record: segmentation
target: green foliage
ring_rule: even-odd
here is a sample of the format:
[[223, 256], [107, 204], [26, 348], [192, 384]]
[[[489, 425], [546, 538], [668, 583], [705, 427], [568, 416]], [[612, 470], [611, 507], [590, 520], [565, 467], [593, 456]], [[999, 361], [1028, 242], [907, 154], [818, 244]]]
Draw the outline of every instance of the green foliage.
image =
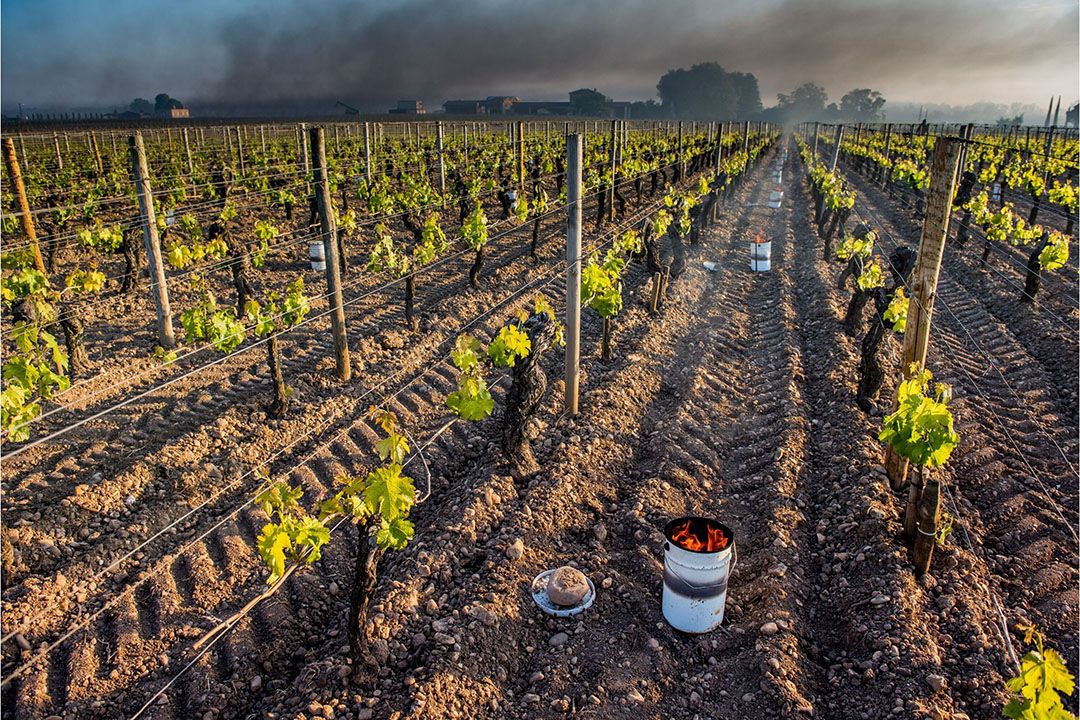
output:
[[303, 491], [279, 480], [256, 497], [255, 502], [269, 518], [257, 541], [258, 552], [270, 571], [267, 583], [272, 584], [283, 576], [290, 565], [309, 564], [319, 560], [323, 546], [330, 540], [330, 526], [342, 517], [358, 522], [377, 520], [376, 544], [382, 549], [403, 549], [414, 535], [414, 528], [408, 517], [416, 500], [414, 481], [403, 474], [402, 464], [409, 449], [403, 435], [397, 431], [397, 420], [393, 413], [372, 407], [368, 417], [388, 435], [376, 445], [382, 464], [364, 476], [338, 478], [344, 485], [336, 494], [320, 503], [316, 514], [312, 514], [300, 505]]
[[856, 281], [856, 284], [859, 290], [866, 291], [878, 288], [884, 287], [885, 283], [885, 276], [880, 262], [876, 258], [871, 261], [864, 264], [861, 272]]
[[513, 367], [517, 360], [527, 357], [531, 349], [531, 342], [527, 334], [513, 323], [502, 328], [488, 346], [487, 354], [496, 367]]
[[95, 293], [100, 291], [104, 286], [106, 278], [104, 274], [95, 270], [87, 270], [77, 269], [67, 276], [65, 280], [65, 286], [78, 292], [83, 293]]
[[1053, 271], [1065, 266], [1069, 258], [1069, 238], [1062, 233], [1053, 230], [1050, 234], [1048, 243], [1039, 254], [1039, 261], [1042, 269], [1049, 271]]
[[940, 467], [946, 462], [959, 441], [959, 436], [953, 431], [953, 417], [947, 406], [951, 396], [951, 389], [943, 383], [938, 383], [930, 395], [931, 372], [912, 364], [910, 379], [903, 381], [898, 389], [898, 409], [884, 419], [883, 428], [879, 435], [879, 440], [890, 444], [899, 455], [918, 465], [926, 467]]
[[622, 284], [620, 278], [621, 266], [606, 264], [600, 266], [594, 258], [582, 269], [581, 284], [581, 302], [604, 318], [609, 318], [618, 314], [622, 308]]
[[894, 332], [905, 333], [908, 313], [909, 300], [906, 296], [903, 287], [898, 287], [893, 294], [889, 304], [883, 315], [884, 321], [892, 324]]
[[251, 261], [253, 266], [260, 269], [264, 264], [270, 249], [270, 243], [278, 237], [278, 230], [273, 224], [267, 221], [260, 220], [255, 223], [254, 233], [260, 244], [251, 252]]
[[871, 256], [877, 236], [872, 231], [863, 238], [859, 238], [851, 234], [846, 234], [836, 251], [837, 258], [843, 260], [847, 260], [854, 256], [858, 256], [865, 260]]
[[0, 282], [0, 293], [4, 302], [10, 305], [27, 297], [45, 295], [50, 289], [48, 278], [34, 267], [28, 265], [13, 273], [4, 276]]
[[119, 226], [105, 227], [98, 221], [92, 228], [88, 228], [78, 231], [77, 236], [78, 242], [86, 247], [97, 249], [106, 252], [113, 253], [119, 250], [123, 243], [123, 231]]
[[1003, 710], [1003, 715], [1014, 720], [1077, 720], [1075, 716], [1064, 708], [1062, 697], [1070, 697], [1075, 689], [1075, 678], [1068, 670], [1062, 657], [1053, 649], [1045, 648], [1042, 635], [1031, 625], [1023, 625], [1019, 628], [1025, 631], [1025, 643], [1034, 647], [1025, 654], [1021, 661], [1020, 675], [1007, 681], [1007, 689], [1019, 696], [1011, 699]]
[[469, 335], [462, 335], [457, 338], [454, 348], [451, 352], [451, 362], [459, 369], [458, 389], [447, 397], [447, 406], [462, 419], [474, 421], [487, 417], [493, 409], [494, 402], [483, 377], [480, 365], [480, 355], [483, 346], [478, 340]]
[[422, 229], [421, 242], [412, 249], [412, 257], [415, 265], [422, 266], [431, 262], [448, 248], [446, 235], [439, 225], [437, 215], [431, 213], [425, 219]]
[[14, 324], [11, 334], [18, 352], [9, 354], [2, 367], [2, 376], [6, 386], [0, 396], [0, 427], [7, 436], [7, 440], [20, 442], [30, 438], [29, 422], [41, 414], [41, 401], [51, 399], [55, 392], [67, 389], [70, 385], [70, 380], [65, 374], [68, 367], [68, 356], [58, 345], [56, 338], [37, 324], [19, 321]]
[[1062, 183], [1056, 180], [1053, 187], [1049, 189], [1048, 194], [1049, 201], [1062, 207], [1070, 213], [1075, 215], [1080, 207], [1080, 203], [1078, 203], [1078, 194], [1077, 187], [1069, 182]]
[[310, 563], [317, 561], [321, 556], [321, 549], [330, 540], [330, 532], [325, 522], [307, 514], [299, 503], [303, 493], [301, 489], [289, 487], [285, 482], [278, 482], [256, 497], [255, 503], [261, 507], [271, 521], [264, 526], [257, 540], [258, 553], [271, 572], [266, 583], [273, 584], [285, 574], [287, 564]]
[[478, 204], [474, 210], [469, 214], [462, 228], [462, 232], [463, 240], [468, 247], [474, 250], [480, 250], [488, 241], [488, 235], [487, 218], [483, 211], [482, 207]]
[[212, 293], [204, 291], [200, 302], [193, 307], [183, 311], [180, 318], [181, 324], [185, 332], [185, 337], [188, 342], [204, 341], [221, 352], [230, 352], [242, 343], [246, 336], [245, 326], [236, 318], [233, 308], [219, 309]]
[[262, 305], [254, 299], [249, 299], [245, 307], [245, 313], [253, 325], [253, 330], [257, 336], [264, 337], [296, 325], [310, 312], [310, 302], [304, 294], [304, 285], [302, 277], [298, 277], [288, 285], [283, 300], [277, 292], [270, 293], [267, 297], [266, 303]]

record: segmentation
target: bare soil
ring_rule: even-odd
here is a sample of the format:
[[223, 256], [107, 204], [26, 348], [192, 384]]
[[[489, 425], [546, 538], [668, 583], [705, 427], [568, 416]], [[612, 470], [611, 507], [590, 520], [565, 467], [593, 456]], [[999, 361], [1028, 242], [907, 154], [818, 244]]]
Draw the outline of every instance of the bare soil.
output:
[[[801, 166], [793, 149], [785, 172], [783, 208], [766, 209], [776, 151], [763, 159], [688, 255], [688, 271], [672, 282], [660, 313], [648, 313], [648, 273], [632, 264], [626, 277], [626, 309], [614, 320], [615, 359], [599, 361], [600, 318], [584, 312], [581, 414], [562, 416], [561, 353], [544, 358], [551, 383], [532, 445], [543, 470], [516, 484], [498, 450], [499, 414], [477, 425], [456, 423], [425, 449], [433, 494], [415, 510], [416, 537], [406, 550], [385, 556], [367, 630], [382, 670], [366, 684], [351, 685], [345, 622], [356, 530], [340, 527], [319, 564], [300, 572], [200, 656], [192, 643], [263, 588], [265, 573], [253, 548], [263, 517], [246, 501], [259, 479], [245, 474], [261, 463], [305, 487], [307, 502], [333, 491], [335, 476], [370, 466], [373, 433], [360, 416], [374, 398], [387, 395], [418, 446], [448, 420], [442, 398], [454, 385], [445, 352], [463, 326], [482, 335], [495, 330], [541, 286], [556, 301], [561, 295], [562, 219], [551, 219], [539, 264], [527, 259], [527, 229], [496, 243], [482, 289], [467, 289], [465, 256], [420, 282], [421, 330], [404, 332], [399, 292], [372, 294], [347, 309], [357, 381], [336, 384], [326, 320], [304, 327], [286, 340], [286, 376], [296, 393], [287, 418], [268, 421], [262, 408], [270, 393], [264, 354], [256, 350], [194, 375], [4, 464], [3, 632], [21, 632], [28, 648], [55, 641], [76, 618], [88, 625], [3, 690], [3, 717], [127, 718], [191, 662], [144, 718], [686, 718], [997, 718], [1011, 669], [995, 600], [1000, 601], [1016, 654], [1022, 653], [1015, 622], [1030, 617], [1067, 659], [1078, 649], [1076, 427], [1076, 312], [1071, 329], [1008, 310], [1007, 295], [960, 254], [946, 258], [929, 362], [937, 378], [954, 384], [959, 447], [944, 472], [954, 528], [925, 579], [915, 580], [900, 534], [903, 498], [891, 492], [881, 466], [880, 415], [865, 415], [854, 403], [860, 347], [840, 326], [849, 296], [835, 287], [839, 264], [823, 261]], [[702, 637], [678, 633], [664, 622], [660, 607], [664, 523], [687, 513], [715, 516], [734, 530], [739, 551], [723, 626]], [[597, 586], [596, 603], [579, 617], [559, 621], [539, 613], [527, 590], [536, 573], [565, 563], [580, 567]], [[919, 228], [886, 195], [851, 178], [891, 240], [916, 246]], [[749, 272], [749, 241], [760, 231], [772, 240], [772, 271]], [[100, 578], [101, 568], [193, 509], [191, 514]], [[5, 675], [18, 666], [18, 645], [4, 643]], [[427, 476], [417, 461], [408, 468], [422, 488]], [[506, 551], [520, 538], [523, 556]]]

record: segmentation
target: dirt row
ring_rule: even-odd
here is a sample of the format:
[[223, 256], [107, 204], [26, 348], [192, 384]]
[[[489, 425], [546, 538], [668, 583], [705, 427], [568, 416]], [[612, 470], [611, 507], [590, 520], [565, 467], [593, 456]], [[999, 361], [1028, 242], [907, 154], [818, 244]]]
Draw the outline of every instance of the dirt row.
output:
[[[776, 152], [762, 161], [688, 256], [688, 272], [674, 281], [659, 315], [646, 310], [649, 278], [639, 265], [628, 269], [625, 311], [615, 320], [616, 359], [604, 364], [596, 354], [601, 324], [590, 312], [583, 317], [582, 414], [562, 417], [561, 355], [551, 352], [544, 362], [552, 383], [535, 428], [539, 474], [515, 484], [497, 450], [498, 416], [477, 425], [455, 424], [425, 450], [434, 492], [415, 512], [417, 536], [406, 550], [386, 556], [367, 631], [382, 669], [368, 684], [350, 685], [344, 621], [356, 531], [340, 527], [320, 564], [298, 574], [199, 658], [189, 644], [260, 587], [264, 575], [250, 541], [263, 521], [251, 507], [183, 526], [161, 546], [165, 561], [124, 566], [139, 586], [52, 660], [4, 695], [5, 717], [127, 717], [191, 661], [144, 718], [554, 718], [570, 714], [599, 718], [977, 718], [998, 716], [1009, 666], [993, 598], [1000, 598], [1010, 626], [1022, 616], [1036, 620], [1066, 657], [1076, 656], [1076, 549], [1057, 513], [1076, 506], [1075, 489], [1048, 435], [1075, 457], [1075, 437], [1049, 371], [1028, 353], [1026, 332], [993, 316], [990, 298], [961, 283], [943, 284], [941, 301], [957, 315], [938, 309], [929, 366], [957, 388], [954, 409], [962, 442], [945, 472], [956, 529], [935, 557], [932, 575], [917, 583], [898, 537], [903, 507], [881, 471], [880, 416], [867, 416], [854, 405], [860, 345], [839, 326], [849, 298], [836, 288], [837, 263], [823, 261], [800, 163], [793, 148], [786, 167], [782, 209], [765, 210]], [[258, 457], [328, 420], [329, 431], [298, 445], [281, 467], [310, 454], [289, 479], [306, 487], [308, 501], [333, 490], [336, 475], [359, 470], [374, 438], [364, 424], [351, 422], [366, 400], [329, 382], [296, 378], [301, 415], [283, 424], [266, 423], [249, 388], [207, 415], [239, 413], [196, 457]], [[684, 513], [714, 515], [733, 528], [740, 557], [731, 578], [725, 625], [705, 636], [673, 632], [660, 613], [664, 523]], [[411, 368], [387, 388], [403, 387], [394, 408], [420, 443], [446, 421], [441, 399], [453, 385], [450, 369], [410, 343], [381, 355]], [[596, 603], [575, 619], [553, 620], [538, 612], [526, 589], [536, 573], [567, 562], [583, 569], [598, 587]], [[421, 345], [436, 342], [509, 293], [490, 288], [445, 295]], [[760, 231], [773, 240], [771, 272], [750, 273], [748, 241]], [[510, 257], [497, 280], [503, 290], [536, 276], [523, 258]], [[154, 430], [146, 430], [136, 461], [151, 467], [174, 445], [155, 446]], [[215, 475], [193, 477], [194, 500], [205, 499]], [[1008, 384], [987, 366], [976, 342], [997, 358]], [[476, 328], [489, 333], [504, 322], [508, 305]], [[887, 200], [867, 193], [863, 200], [887, 218]], [[31, 577], [17, 608], [30, 606], [37, 586]], [[364, 331], [383, 345], [391, 332], [377, 325]], [[898, 221], [881, 228], [897, 239], [906, 237]], [[556, 279], [544, 288], [557, 301], [564, 286]], [[81, 560], [65, 558], [64, 572], [79, 572]], [[164, 485], [160, 505], [174, 502], [174, 489]], [[408, 469], [423, 487], [427, 475], [415, 464]], [[217, 468], [229, 479], [244, 463]], [[196, 540], [191, 552], [177, 553], [185, 538]], [[24, 527], [52, 528], [40, 516]]]
[[[33, 647], [56, 640], [72, 622], [87, 619], [89, 626], [51, 654], [50, 662], [5, 689], [23, 717], [93, 698], [99, 713], [109, 717], [134, 680], [169, 665], [167, 650], [207, 628], [205, 619], [241, 603], [236, 589], [263, 576], [251, 551], [262, 520], [244, 505], [260, 481], [252, 470], [266, 463], [273, 472], [314, 457], [298, 478], [314, 492], [325, 493], [342, 469], [357, 471], [371, 454], [372, 432], [358, 419], [368, 404], [396, 388], [409, 388], [398, 400], [398, 412], [408, 423], [425, 414], [435, 419], [444, 415], [443, 397], [453, 388], [447, 363], [432, 364], [464, 329], [491, 334], [514, 306], [532, 299], [528, 291], [559, 276], [562, 224], [554, 215], [543, 227], [539, 261], [528, 259], [528, 225], [490, 247], [481, 290], [468, 290], [464, 270], [472, 259], [463, 257], [428, 274], [419, 285], [419, 304], [424, 317], [419, 334], [404, 334], [397, 288], [349, 306], [351, 340], [354, 372], [369, 381], [342, 389], [330, 380], [332, 360], [325, 320], [297, 330], [286, 342], [286, 375], [295, 392], [289, 418], [269, 421], [260, 407], [266, 390], [265, 359], [257, 352], [239, 356], [72, 433], [68, 446], [42, 447], [15, 458], [25, 464], [27, 474], [5, 473], [5, 501], [14, 507], [5, 517], [5, 632], [22, 632]], [[646, 198], [627, 212], [635, 218], [658, 200]], [[63, 458], [59, 474], [43, 472], [52, 457]], [[101, 570], [117, 558], [125, 558], [116, 569]], [[317, 456], [327, 447], [335, 462]], [[303, 365], [313, 368], [311, 376], [296, 372]], [[5, 652], [19, 651], [16, 642], [7, 642]], [[423, 425], [409, 427], [421, 437]]]

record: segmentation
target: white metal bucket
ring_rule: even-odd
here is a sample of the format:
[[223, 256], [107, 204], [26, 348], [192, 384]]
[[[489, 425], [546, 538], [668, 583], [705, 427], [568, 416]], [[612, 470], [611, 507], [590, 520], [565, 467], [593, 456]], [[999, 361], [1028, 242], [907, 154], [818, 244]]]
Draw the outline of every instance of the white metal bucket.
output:
[[322, 271], [326, 271], [325, 256], [325, 250], [322, 240], [312, 241], [309, 245], [309, 256], [310, 266], [312, 270]]
[[778, 169], [774, 174], [774, 181], [778, 184], [783, 183], [783, 171]]
[[763, 242], [750, 242], [751, 270], [755, 272], [768, 272], [771, 268], [771, 241]]
[[784, 193], [783, 191], [776, 190], [771, 192], [769, 197], [768, 206], [773, 209], [777, 209], [781, 207]]
[[[662, 609], [665, 618], [672, 627], [683, 632], [699, 634], [708, 632], [719, 626], [723, 621], [727, 592], [728, 578], [737, 561], [734, 536], [730, 529], [715, 520], [698, 517], [672, 519], [665, 528], [665, 555]], [[672, 537], [673, 529], [688, 521], [700, 528], [708, 527], [719, 528], [729, 540], [724, 549], [712, 552], [688, 550], [676, 544]]]

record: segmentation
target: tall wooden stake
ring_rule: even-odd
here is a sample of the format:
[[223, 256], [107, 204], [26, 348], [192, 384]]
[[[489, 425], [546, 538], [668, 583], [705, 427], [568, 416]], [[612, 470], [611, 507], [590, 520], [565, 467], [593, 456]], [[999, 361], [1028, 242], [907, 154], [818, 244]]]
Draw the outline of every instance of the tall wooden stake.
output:
[[580, 310], [582, 202], [582, 173], [583, 139], [579, 133], [567, 136], [567, 192], [568, 210], [567, 229], [566, 330], [565, 383], [565, 411], [572, 416], [578, 413], [579, 366], [580, 354]]
[[612, 120], [610, 131], [610, 170], [611, 180], [609, 188], [607, 189], [608, 197], [608, 220], [613, 223], [615, 219], [615, 199], [617, 159], [618, 120]]
[[338, 249], [336, 223], [328, 177], [326, 161], [324, 131], [323, 127], [310, 128], [311, 155], [315, 163], [315, 189], [324, 249], [327, 280], [337, 375], [340, 380], [347, 381], [351, 378], [351, 367], [350, 363], [340, 278], [340, 261]]
[[[950, 214], [950, 208], [962, 142], [957, 138], [940, 137], [935, 144], [931, 164], [927, 208], [922, 230], [916, 264], [912, 277], [906, 329], [900, 364], [901, 379], [909, 379], [912, 363], [922, 368], [926, 359], [931, 319]], [[886, 451], [885, 465], [893, 490], [899, 490], [904, 486], [908, 468], [907, 461], [894, 452], [890, 446]]]
[[188, 169], [188, 174], [190, 179], [194, 174], [193, 160], [190, 143], [189, 131], [187, 127], [183, 127], [181, 131], [185, 152]]
[[158, 344], [165, 349], [171, 349], [175, 345], [170, 305], [164, 267], [162, 259], [152, 192], [150, 185], [142, 134], [138, 130], [129, 139], [129, 147], [141, 218], [150, 274], [150, 283], [157, 318]]
[[90, 131], [88, 134], [92, 151], [94, 156], [97, 175], [98, 178], [102, 177], [104, 173], [103, 163], [95, 131]]
[[240, 174], [243, 176], [245, 173], [245, 164], [243, 148], [243, 140], [240, 126], [235, 127], [236, 135], [236, 147]]
[[53, 141], [55, 152], [58, 169], [61, 172], [64, 168], [63, 156], [60, 147], [58, 134], [54, 132], [53, 135]]
[[525, 176], [524, 163], [524, 122], [519, 120], [516, 124], [516, 152], [518, 183], [518, 197], [524, 199]]
[[830, 172], [835, 172], [838, 163], [841, 145], [843, 137], [844, 128], [843, 124], [839, 124], [836, 131], [835, 146], [833, 151], [833, 155], [830, 167]]
[[5, 162], [10, 179], [15, 191], [20, 217], [21, 224], [32, 251], [35, 268], [48, 277], [40, 250], [32, 217], [25, 192], [25, 188], [13, 140], [9, 137], [3, 140]]
[[438, 121], [436, 127], [436, 144], [439, 168], [440, 188], [440, 193], [445, 199], [446, 189], [446, 179], [444, 155], [444, 129], [442, 121]]
[[369, 122], [365, 122], [363, 128], [364, 155], [365, 167], [365, 177], [369, 187], [372, 181], [373, 174], [371, 164], [371, 130]]

